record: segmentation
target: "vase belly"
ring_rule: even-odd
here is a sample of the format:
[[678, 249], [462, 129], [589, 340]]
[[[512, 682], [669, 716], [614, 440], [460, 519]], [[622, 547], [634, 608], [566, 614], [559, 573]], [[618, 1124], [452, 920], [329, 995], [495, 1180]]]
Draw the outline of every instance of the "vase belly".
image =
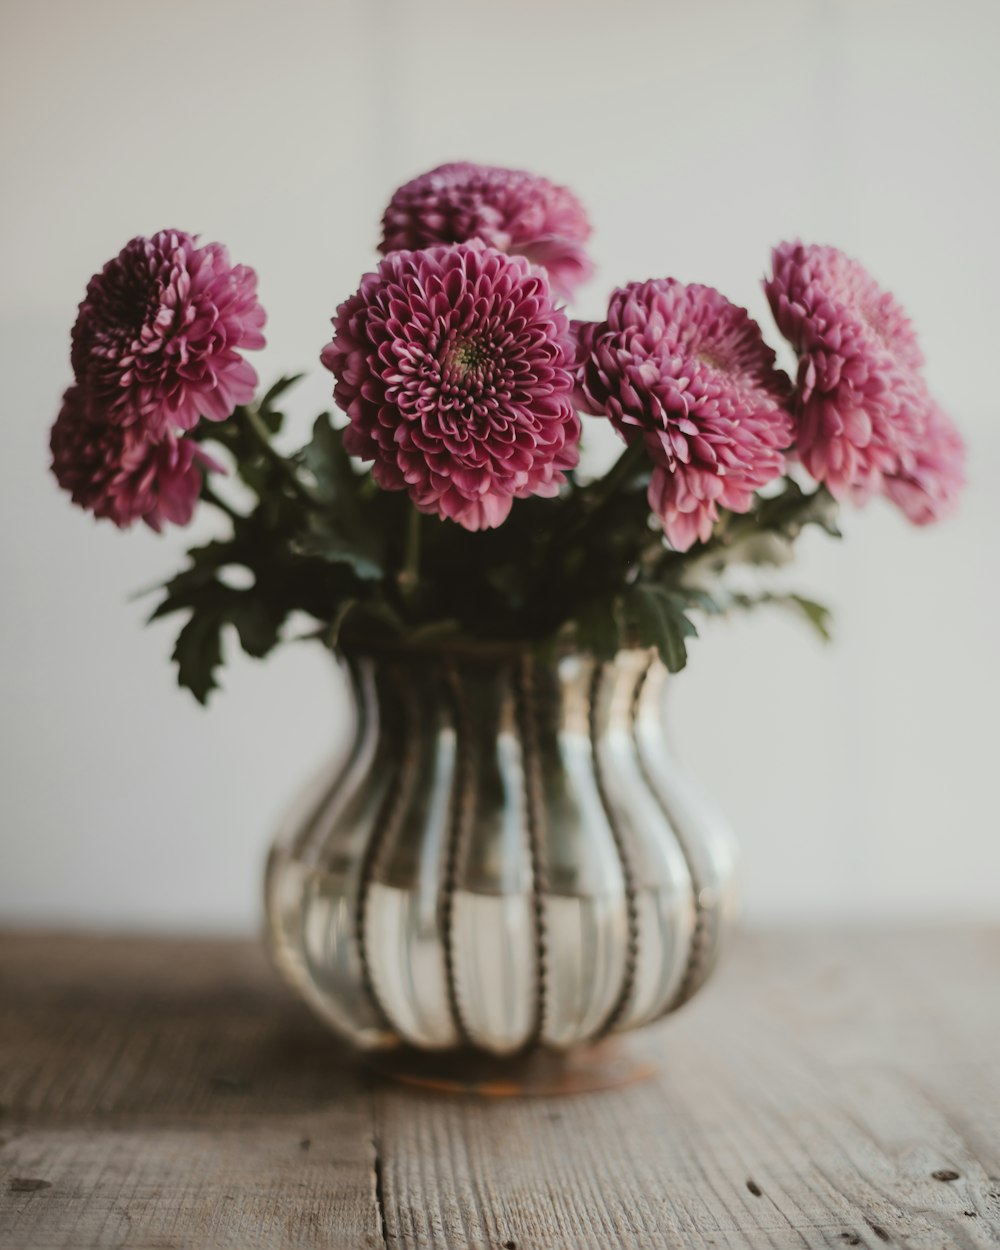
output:
[[667, 750], [662, 709], [665, 671], [650, 651], [627, 651], [604, 663], [579, 654], [543, 661], [526, 649], [508, 648], [498, 654], [398, 652], [344, 657], [342, 664], [350, 694], [351, 746], [340, 768], [326, 770], [290, 813], [272, 851], [266, 880], [270, 944], [281, 971], [323, 1019], [361, 1048], [406, 1044], [430, 1051], [469, 1046], [502, 1057], [539, 1045], [563, 1049], [651, 1022], [686, 1002], [710, 973], [733, 904], [733, 855], [727, 828], [681, 772]]

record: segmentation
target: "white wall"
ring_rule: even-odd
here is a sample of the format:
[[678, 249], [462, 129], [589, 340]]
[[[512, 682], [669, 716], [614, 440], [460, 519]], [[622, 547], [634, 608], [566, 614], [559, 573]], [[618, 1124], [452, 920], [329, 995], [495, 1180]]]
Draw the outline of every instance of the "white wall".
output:
[[272, 825], [293, 788], [324, 756], [337, 732], [336, 688], [325, 655], [292, 646], [263, 665], [236, 658], [208, 714], [172, 685], [170, 625], [140, 629], [147, 606], [127, 596], [173, 570], [186, 543], [211, 531], [206, 517], [190, 532], [120, 534], [71, 508], [47, 475], [47, 428], [68, 377], [68, 331], [88, 276], [134, 234], [176, 225], [228, 243], [237, 259], [256, 265], [271, 320], [262, 376], [307, 366], [313, 374], [294, 402], [298, 433], [330, 391], [316, 360], [332, 311], [371, 262], [381, 208], [396, 183], [444, 159], [466, 158], [531, 167], [571, 184], [592, 210], [601, 272], [579, 307], [592, 315], [613, 283], [662, 273], [716, 284], [770, 325], [758, 284], [770, 244], [789, 235], [838, 244], [858, 256], [905, 301], [923, 335], [932, 382], [969, 437], [972, 481], [961, 519], [934, 532], [913, 532], [884, 507], [847, 519], [848, 543], [803, 543], [800, 584], [837, 608], [837, 645], [825, 650], [795, 624], [776, 616], [710, 627], [676, 688], [675, 733], [685, 756], [722, 800], [743, 837], [747, 913], [755, 920], [1000, 916], [1000, 840], [995, 805], [1000, 445], [996, 383], [1000, 82], [995, 71], [1000, 15], [994, 0], [764, 0], [705, 3], [559, 0], [175, 1], [167, 7], [130, 0], [4, 0], [0, 33], [3, 174], [0, 315], [2, 568], [0, 922], [248, 930], [257, 924], [260, 866]]

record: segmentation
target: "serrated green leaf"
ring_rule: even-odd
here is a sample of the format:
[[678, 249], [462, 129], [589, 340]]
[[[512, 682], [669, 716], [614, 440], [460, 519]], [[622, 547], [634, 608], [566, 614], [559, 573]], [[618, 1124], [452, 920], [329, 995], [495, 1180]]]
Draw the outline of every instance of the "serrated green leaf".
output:
[[638, 582], [626, 589], [623, 602], [627, 630], [641, 646], [654, 646], [670, 672], [678, 672], [684, 668], [687, 659], [686, 638], [697, 636], [697, 630], [685, 613], [683, 601], [675, 594], [658, 585]]
[[235, 592], [226, 614], [226, 619], [235, 626], [243, 649], [246, 653], [255, 658], [264, 658], [278, 642], [280, 630], [285, 614], [249, 592]]
[[190, 605], [192, 614], [178, 635], [173, 654], [178, 667], [178, 683], [190, 690], [203, 705], [216, 685], [214, 674], [221, 661], [221, 634], [226, 625], [235, 626], [243, 651], [256, 658], [262, 658], [277, 644], [285, 614], [284, 610], [263, 600], [256, 591], [239, 591], [215, 581], [201, 589]]
[[217, 585], [216, 575], [219, 569], [230, 564], [239, 564], [243, 562], [239, 545], [233, 540], [214, 540], [202, 546], [189, 549], [187, 553], [191, 565], [162, 585], [166, 595], [147, 620], [151, 622], [170, 614], [196, 605], [201, 594], [208, 588]]
[[221, 646], [222, 619], [217, 612], [210, 611], [202, 612], [195, 610], [178, 635], [172, 656], [178, 667], [178, 683], [191, 691], [201, 704], [206, 704], [210, 692], [219, 686], [214, 677], [222, 659]]
[[298, 555], [316, 557], [333, 564], [342, 564], [350, 567], [360, 580], [368, 581], [380, 579], [383, 574], [380, 551], [372, 536], [363, 534], [358, 538], [349, 537], [334, 530], [333, 518], [316, 518], [310, 531], [292, 540], [291, 550]]

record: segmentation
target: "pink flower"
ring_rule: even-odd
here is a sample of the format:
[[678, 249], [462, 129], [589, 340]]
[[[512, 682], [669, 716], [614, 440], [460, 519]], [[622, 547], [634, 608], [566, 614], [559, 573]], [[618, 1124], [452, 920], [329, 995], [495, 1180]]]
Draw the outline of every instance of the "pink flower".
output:
[[662, 521], [667, 538], [681, 552], [710, 537], [720, 506], [736, 512], [748, 511], [755, 491], [783, 472], [793, 424], [785, 405], [790, 385], [784, 374], [774, 368], [774, 354], [762, 339], [757, 323], [713, 288], [663, 279], [630, 284], [613, 292], [604, 323], [578, 323], [578, 401], [589, 413], [608, 416], [627, 442], [642, 436], [654, 466], [649, 488], [649, 504]]
[[73, 502], [124, 529], [140, 518], [158, 532], [165, 521], [184, 526], [190, 520], [202, 486], [201, 465], [208, 469], [219, 468], [192, 440], [167, 433], [159, 442], [144, 435], [136, 426], [109, 421], [85, 390], [77, 384], [65, 392], [61, 409], [51, 432], [52, 469], [61, 487], [71, 494]]
[[351, 419], [343, 440], [348, 453], [374, 462], [373, 476], [385, 490], [407, 490], [417, 509], [455, 520], [469, 530], [496, 527], [507, 517], [514, 497], [554, 494], [576, 460], [580, 426], [572, 402], [572, 345], [565, 315], [553, 306], [547, 276], [520, 257], [512, 257], [477, 243], [392, 252], [337, 311], [334, 337], [321, 354], [322, 363], [336, 375], [335, 397]]
[[886, 477], [896, 474], [908, 450], [918, 445], [926, 417], [927, 398], [920, 374], [923, 359], [912, 326], [894, 296], [880, 289], [863, 267], [833, 247], [784, 243], [773, 251], [773, 277], [764, 284], [778, 326], [799, 354], [799, 428], [796, 446], [804, 467], [839, 499], [851, 495], [860, 503], [881, 489]]
[[958, 497], [965, 484], [965, 449], [963, 441], [952, 421], [934, 401], [929, 399], [926, 419], [915, 447], [896, 470], [885, 478], [884, 492], [903, 512], [913, 524], [924, 525], [943, 519], [955, 511]]
[[148, 238], [136, 237], [90, 281], [72, 334], [72, 362], [77, 382], [85, 385], [105, 409], [117, 411], [119, 420], [138, 424], [147, 434], [159, 436], [172, 429], [191, 429], [201, 416], [221, 421], [253, 396], [258, 376], [239, 351], [263, 347], [265, 314], [256, 297], [256, 274], [249, 267], [232, 265], [226, 248], [214, 242], [198, 248], [195, 236], [168, 229]]
[[385, 212], [380, 250], [385, 255], [397, 249], [418, 249], [441, 243], [460, 243], [479, 239], [494, 249], [522, 255], [547, 269], [553, 290], [562, 298], [569, 298], [576, 287], [592, 274], [592, 265], [583, 249], [591, 230], [585, 211], [570, 190], [527, 172], [459, 162], [440, 166], [397, 189]]

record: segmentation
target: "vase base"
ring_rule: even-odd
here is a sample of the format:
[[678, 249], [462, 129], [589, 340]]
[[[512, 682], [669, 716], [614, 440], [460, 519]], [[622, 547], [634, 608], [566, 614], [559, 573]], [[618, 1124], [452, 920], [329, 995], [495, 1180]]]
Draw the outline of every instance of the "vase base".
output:
[[473, 1051], [427, 1052], [405, 1047], [366, 1055], [365, 1062], [380, 1076], [408, 1086], [449, 1094], [472, 1095], [485, 1098], [562, 1096], [618, 1088], [647, 1079], [656, 1073], [655, 1064], [616, 1039], [563, 1051], [539, 1049], [508, 1058], [499, 1058]]

